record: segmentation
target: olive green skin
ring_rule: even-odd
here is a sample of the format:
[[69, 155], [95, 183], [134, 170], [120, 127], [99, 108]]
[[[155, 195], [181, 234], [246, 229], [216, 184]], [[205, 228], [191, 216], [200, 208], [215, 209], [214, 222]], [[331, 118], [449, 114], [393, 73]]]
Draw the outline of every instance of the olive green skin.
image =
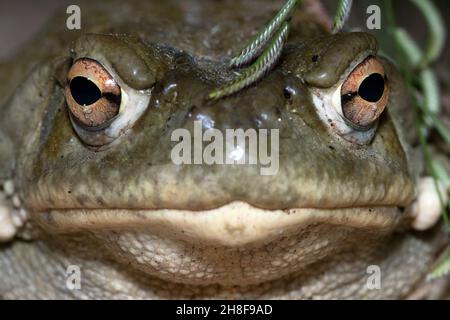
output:
[[[153, 89], [150, 106], [128, 135], [118, 143], [99, 152], [88, 148], [74, 134], [64, 102], [63, 92], [57, 84], [49, 85], [42, 94], [50, 103], [39, 104], [43, 111], [37, 117], [37, 121], [43, 121], [37, 140], [26, 153], [36, 155], [24, 169], [24, 197], [30, 206], [38, 210], [74, 208], [184, 209], [203, 210], [217, 207], [235, 200], [241, 200], [265, 209], [358, 207], [363, 206], [408, 206], [414, 198], [413, 183], [409, 175], [406, 155], [388, 113], [383, 117], [376, 137], [370, 145], [359, 146], [329, 133], [317, 115], [307, 91], [308, 87], [329, 87], [335, 84], [358, 55], [376, 51], [375, 39], [365, 34], [350, 34], [323, 38], [312, 46], [300, 47], [304, 42], [301, 28], [293, 29], [292, 47], [278, 67], [260, 83], [229, 98], [213, 102], [205, 100], [208, 93], [228, 79], [230, 72], [226, 68], [229, 50], [236, 51], [240, 42], [229, 36], [224, 26], [219, 35], [211, 39], [220, 44], [207, 51], [203, 46], [209, 24], [222, 20], [219, 16], [207, 14], [210, 20], [203, 21], [205, 32], [201, 28], [175, 33], [182, 25], [175, 8], [166, 5], [173, 21], [163, 30], [152, 28], [153, 15], [142, 23], [150, 31], [139, 35], [140, 40], [127, 36], [85, 36], [70, 45], [76, 57], [93, 56], [97, 53], [104, 54], [124, 82], [136, 89]], [[170, 152], [174, 145], [170, 140], [170, 134], [174, 129], [186, 127], [191, 130], [193, 119], [209, 118], [216, 129], [234, 128], [280, 129], [280, 172], [273, 176], [261, 176], [256, 166], [183, 166], [179, 168], [172, 164]], [[135, 24], [110, 27], [84, 27], [85, 32], [134, 34]], [[29, 112], [9, 118], [7, 109], [4, 127], [15, 133], [25, 119], [31, 128]], [[133, 190], [130, 199], [122, 196], [124, 186]], [[399, 107], [394, 95], [389, 106], [390, 111]], [[61, 56], [67, 55], [70, 50], [66, 47], [61, 49]], [[314, 34], [319, 37], [325, 32], [318, 27]], [[318, 63], [311, 63], [313, 55], [319, 55]], [[289, 100], [285, 95], [286, 89], [293, 93]], [[147, 181], [145, 190], [140, 183], [140, 178]], [[120, 177], [110, 173], [120, 172]], [[251, 23], [246, 29], [253, 30]]]
[[[270, 74], [258, 83], [230, 97], [216, 101], [208, 101], [207, 96], [214, 89], [231, 79], [232, 73], [227, 67], [231, 52], [237, 52], [244, 41], [269, 20], [280, 6], [281, 2], [225, 1], [221, 2], [171, 1], [113, 1], [108, 6], [96, 2], [83, 8], [83, 31], [65, 30], [65, 16], [58, 17], [51, 24], [46, 35], [20, 53], [14, 63], [1, 65], [1, 81], [8, 84], [0, 88], [0, 122], [1, 154], [0, 179], [13, 178], [23, 202], [33, 219], [43, 219], [51, 225], [51, 211], [102, 209], [146, 210], [167, 209], [201, 211], [217, 208], [235, 201], [245, 202], [257, 208], [272, 210], [307, 208], [326, 210], [364, 208], [395, 208], [400, 221], [402, 213], [415, 199], [415, 181], [420, 173], [411, 159], [408, 143], [414, 141], [414, 134], [410, 131], [415, 119], [399, 118], [410, 107], [401, 81], [390, 62], [384, 60], [392, 91], [387, 111], [383, 114], [374, 140], [365, 145], [352, 143], [331, 132], [318, 116], [309, 92], [310, 88], [329, 88], [340, 82], [359, 57], [377, 53], [377, 41], [369, 34], [355, 33], [330, 36], [322, 23], [310, 13], [299, 12], [295, 17], [287, 46], [281, 60]], [[64, 98], [65, 74], [76, 57], [104, 57], [123, 82], [137, 90], [152, 90], [150, 104], [145, 112], [129, 131], [112, 143], [99, 148], [86, 145], [75, 133]], [[207, 118], [214, 128], [223, 131], [227, 128], [280, 129], [280, 169], [276, 176], [261, 176], [257, 166], [175, 166], [170, 157], [174, 143], [169, 140], [174, 129], [185, 128], [192, 131], [192, 121]], [[389, 297], [402, 294], [411, 289], [424, 273], [433, 251], [426, 247], [426, 258], [417, 263], [418, 273], [400, 290], [389, 293]], [[246, 297], [245, 293], [221, 293], [220, 297]], [[377, 230], [368, 230], [370, 242]], [[183, 297], [209, 297], [195, 293]], [[268, 297], [253, 292], [251, 297]], [[372, 252], [382, 242], [373, 244]], [[363, 238], [364, 234], [358, 233], [357, 239]], [[390, 248], [384, 241], [381, 247]], [[388, 227], [383, 233], [394, 231]], [[48, 297], [59, 297], [52, 292]], [[338, 292], [330, 297], [340, 297]]]

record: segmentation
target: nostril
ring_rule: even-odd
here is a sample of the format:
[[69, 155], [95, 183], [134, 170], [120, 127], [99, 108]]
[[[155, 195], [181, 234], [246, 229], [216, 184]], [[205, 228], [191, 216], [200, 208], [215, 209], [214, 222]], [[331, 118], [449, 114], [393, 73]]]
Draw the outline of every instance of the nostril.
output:
[[285, 87], [283, 91], [284, 97], [288, 100], [292, 100], [293, 92], [292, 88], [288, 87], [287, 87], [286, 88]]
[[282, 112], [279, 107], [276, 107], [275, 109], [275, 113], [278, 121], [281, 121], [282, 119]]
[[198, 109], [196, 105], [192, 105], [189, 109], [187, 113], [187, 117], [192, 118], [195, 113], [196, 113], [197, 109]]

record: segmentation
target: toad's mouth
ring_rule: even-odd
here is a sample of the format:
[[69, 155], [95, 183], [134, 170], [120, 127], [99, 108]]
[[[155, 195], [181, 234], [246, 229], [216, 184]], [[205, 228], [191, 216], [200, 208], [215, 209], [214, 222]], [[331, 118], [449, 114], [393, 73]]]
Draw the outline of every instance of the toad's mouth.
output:
[[238, 247], [269, 242], [282, 236], [291, 234], [310, 225], [324, 224], [347, 227], [353, 229], [360, 229], [376, 231], [380, 233], [388, 233], [397, 227], [404, 216], [398, 207], [368, 207], [329, 209], [319, 209], [307, 208], [283, 210], [267, 210], [254, 207], [244, 202], [233, 202], [215, 209], [203, 211], [175, 210], [171, 209], [163, 210], [92, 209], [76, 209], [52, 210], [35, 215], [36, 222], [49, 232], [63, 234], [84, 231], [94, 232], [111, 231], [117, 231], [121, 232], [132, 231], [163, 234], [178, 239], [187, 239], [192, 242], [233, 247]]

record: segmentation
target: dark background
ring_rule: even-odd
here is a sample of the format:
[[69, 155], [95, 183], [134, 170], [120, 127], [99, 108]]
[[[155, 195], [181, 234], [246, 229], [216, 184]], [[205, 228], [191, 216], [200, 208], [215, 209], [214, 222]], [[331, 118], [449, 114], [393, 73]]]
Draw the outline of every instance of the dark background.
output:
[[[56, 11], [65, 12], [66, 7], [71, 4], [76, 4], [78, 1], [68, 0], [0, 0], [0, 60], [4, 59], [12, 54], [41, 28], [45, 21], [51, 17]], [[423, 21], [420, 14], [411, 5], [408, 0], [394, 0], [397, 11], [397, 16], [399, 23], [413, 33], [417, 39], [423, 39], [426, 32]], [[365, 28], [365, 22], [367, 18], [365, 11], [368, 5], [375, 4], [382, 4], [381, 0], [354, 0], [354, 7], [352, 12], [351, 21], [349, 25], [353, 27]], [[446, 0], [435, 0], [445, 20], [450, 24], [450, 1]], [[325, 0], [326, 5], [332, 13], [338, 0]], [[444, 54], [445, 60], [450, 66], [450, 54]]]

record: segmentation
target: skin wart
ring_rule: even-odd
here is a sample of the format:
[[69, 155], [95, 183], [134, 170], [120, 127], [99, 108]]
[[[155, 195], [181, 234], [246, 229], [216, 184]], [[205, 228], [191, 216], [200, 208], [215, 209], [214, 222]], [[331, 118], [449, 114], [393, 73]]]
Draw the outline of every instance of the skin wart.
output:
[[[417, 183], [422, 173], [420, 154], [413, 149], [416, 139], [407, 93], [392, 63], [381, 58], [391, 89], [388, 105], [367, 143], [357, 143], [336, 133], [318, 112], [318, 100], [326, 109], [329, 92], [340, 85], [352, 70], [369, 56], [376, 56], [377, 42], [372, 36], [362, 33], [329, 35], [314, 1], [295, 15], [287, 45], [279, 63], [262, 81], [228, 98], [208, 102], [207, 94], [234, 76], [227, 66], [230, 52], [234, 52], [282, 7], [280, 1], [237, 1], [205, 2], [191, 1], [115, 1], [83, 5], [83, 30], [67, 31], [64, 14], [48, 24], [48, 33], [18, 54], [15, 60], [0, 66], [0, 174], [0, 216], [14, 220], [15, 238], [0, 246], [0, 294], [2, 298], [94, 299], [240, 298], [299, 299], [324, 298], [406, 298], [418, 289], [447, 240], [440, 225], [421, 233], [412, 230], [409, 210], [418, 196]], [[175, 165], [171, 160], [171, 133], [180, 127], [193, 131], [193, 120], [208, 119], [223, 133], [227, 128], [280, 129], [280, 166], [277, 176], [261, 176], [257, 166]], [[64, 94], [69, 68], [82, 57], [97, 61], [114, 79], [127, 97], [127, 119], [96, 132], [86, 130], [73, 119]], [[81, 290], [68, 290], [66, 269], [78, 265], [82, 274]], [[367, 284], [369, 266], [380, 266], [382, 288], [373, 291]], [[443, 290], [430, 290], [424, 296], [440, 296]], [[364, 134], [357, 133], [357, 139], [365, 139]]]

